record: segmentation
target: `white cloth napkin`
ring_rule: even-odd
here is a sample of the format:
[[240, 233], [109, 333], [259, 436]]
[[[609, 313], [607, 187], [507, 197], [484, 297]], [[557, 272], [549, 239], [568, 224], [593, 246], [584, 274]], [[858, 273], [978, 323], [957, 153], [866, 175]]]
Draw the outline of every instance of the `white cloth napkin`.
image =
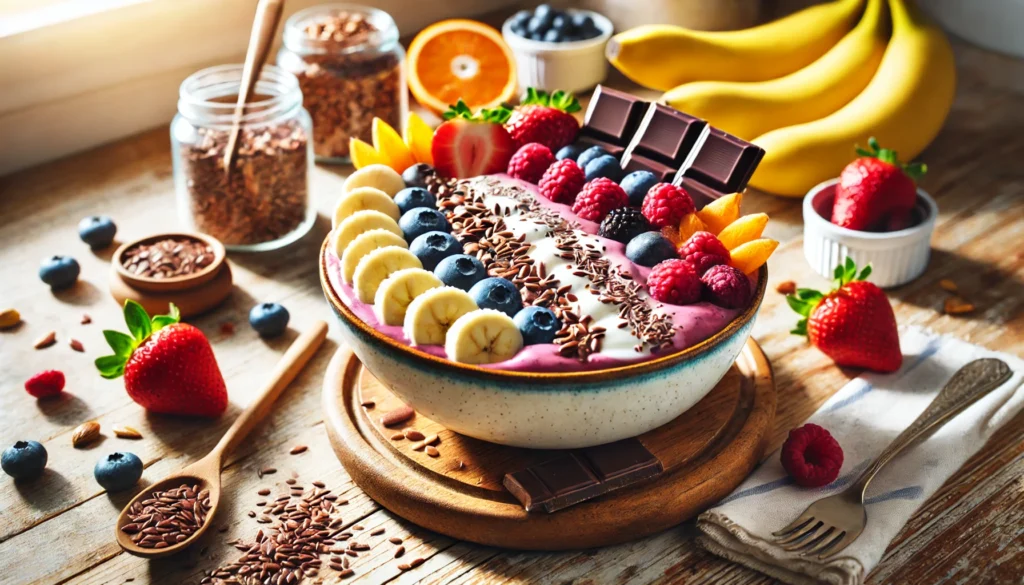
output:
[[[822, 583], [841, 585], [859, 585], [880, 559], [888, 545], [918, 507], [986, 443], [990, 436], [1024, 407], [1024, 360], [917, 328], [905, 328], [900, 336], [904, 360], [900, 370], [890, 375], [865, 374], [847, 383], [808, 420], [827, 429], [844, 449], [844, 462], [838, 478], [831, 484], [815, 490], [794, 485], [782, 467], [778, 451], [772, 454], [730, 495], [698, 518], [699, 543], [711, 552], [795, 585]], [[868, 519], [864, 532], [847, 548], [825, 562], [802, 557], [773, 545], [771, 534], [794, 520], [811, 502], [845, 489], [898, 434], [911, 424], [960, 366], [980, 357], [997, 357], [1014, 369], [1014, 377], [950, 421], [924, 441], [910, 447], [881, 470], [869, 486], [866, 496]]]

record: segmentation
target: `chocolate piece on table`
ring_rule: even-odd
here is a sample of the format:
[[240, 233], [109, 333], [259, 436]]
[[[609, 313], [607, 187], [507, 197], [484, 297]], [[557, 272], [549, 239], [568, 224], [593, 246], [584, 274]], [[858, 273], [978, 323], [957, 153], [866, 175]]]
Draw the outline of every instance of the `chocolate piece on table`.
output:
[[765, 153], [764, 149], [712, 127], [710, 132], [693, 161], [692, 165], [683, 172], [685, 186], [685, 179], [692, 178], [715, 191], [728, 194], [742, 191]]
[[581, 137], [590, 137], [624, 147], [628, 145], [638, 128], [648, 103], [633, 95], [598, 85], [594, 91], [587, 109], [580, 133]]
[[523, 505], [528, 512], [542, 509], [550, 513], [655, 476], [663, 472], [662, 464], [639, 440], [632, 438], [605, 445], [574, 451], [550, 461], [505, 476], [503, 484]]
[[707, 133], [709, 127], [707, 122], [664, 105], [655, 103], [650, 105], [630, 145], [630, 152], [662, 163], [677, 169], [685, 166], [690, 159], [695, 147], [701, 142], [703, 134]]
[[636, 171], [644, 170], [652, 172], [657, 178], [659, 182], [672, 182], [678, 171], [678, 167], [672, 167], [646, 157], [641, 155], [632, 154], [625, 159], [623, 167], [626, 174]]

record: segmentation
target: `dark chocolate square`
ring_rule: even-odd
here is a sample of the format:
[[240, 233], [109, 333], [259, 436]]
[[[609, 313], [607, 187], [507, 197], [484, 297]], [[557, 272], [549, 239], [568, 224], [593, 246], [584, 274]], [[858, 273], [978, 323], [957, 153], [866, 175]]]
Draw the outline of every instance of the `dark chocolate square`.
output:
[[647, 103], [633, 95], [598, 85], [595, 89], [588, 107], [580, 134], [584, 136], [589, 136], [625, 147], [629, 143], [636, 131], [647, 107]]
[[641, 124], [633, 141], [633, 152], [676, 168], [682, 165], [707, 127], [707, 123], [704, 121], [661, 104], [651, 104]]
[[685, 171], [684, 177], [692, 178], [715, 190], [724, 193], [739, 192], [743, 190], [764, 154], [764, 149], [712, 127], [690, 168]]

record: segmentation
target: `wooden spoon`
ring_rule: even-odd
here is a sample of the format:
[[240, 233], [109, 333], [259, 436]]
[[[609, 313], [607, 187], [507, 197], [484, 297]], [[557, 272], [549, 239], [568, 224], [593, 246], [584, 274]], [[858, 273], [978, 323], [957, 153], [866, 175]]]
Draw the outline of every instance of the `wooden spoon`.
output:
[[284, 0], [260, 0], [258, 4], [245, 59], [232, 125], [224, 157], [225, 174], [230, 175], [237, 152], [241, 121], [247, 104], [254, 90], [271, 47], [275, 33], [283, 11]]
[[[116, 541], [127, 552], [144, 558], [158, 558], [179, 552], [197, 540], [213, 522], [221, 496], [221, 470], [223, 457], [246, 438], [249, 433], [269, 412], [272, 405], [281, 393], [298, 374], [324, 341], [327, 331], [327, 323], [318, 320], [314, 325], [295, 340], [279, 361], [260, 394], [240, 415], [219, 442], [207, 456], [183, 469], [178, 473], [149, 486], [128, 503], [118, 517], [116, 527]], [[184, 541], [161, 548], [144, 548], [132, 542], [131, 535], [121, 529], [130, 522], [127, 512], [135, 502], [148, 497], [154, 492], [177, 488], [186, 483], [199, 486], [199, 490], [209, 490], [210, 505], [202, 525]]]

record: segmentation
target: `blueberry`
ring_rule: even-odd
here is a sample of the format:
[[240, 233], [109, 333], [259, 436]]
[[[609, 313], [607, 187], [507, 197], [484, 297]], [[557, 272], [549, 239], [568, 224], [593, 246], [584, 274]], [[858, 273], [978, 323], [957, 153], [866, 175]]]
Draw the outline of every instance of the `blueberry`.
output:
[[593, 18], [589, 14], [583, 13], [577, 13], [572, 15], [572, 23], [574, 27], [581, 30], [593, 27], [596, 27]]
[[553, 29], [549, 29], [544, 33], [543, 40], [546, 42], [562, 42], [564, 39], [563, 35], [560, 31]]
[[623, 171], [617, 159], [610, 155], [603, 155], [589, 161], [585, 167], [585, 178], [588, 182], [596, 178], [605, 177], [617, 183], [623, 178]]
[[626, 247], [626, 256], [633, 262], [641, 266], [652, 267], [665, 260], [677, 257], [675, 246], [659, 232], [651, 231], [639, 235], [630, 240]]
[[47, 452], [43, 445], [36, 441], [17, 441], [14, 445], [4, 450], [0, 464], [4, 472], [16, 479], [31, 478], [41, 474], [46, 465], [48, 458]]
[[511, 32], [516, 35], [522, 37], [527, 37], [528, 33], [524, 25], [512, 24], [510, 27]]
[[262, 337], [274, 337], [283, 333], [287, 328], [290, 317], [290, 315], [286, 308], [279, 304], [267, 302], [256, 305], [250, 310], [249, 317], [250, 324], [257, 333]]
[[530, 35], [543, 35], [546, 31], [548, 27], [548, 23], [543, 19], [535, 16], [530, 19], [527, 25], [527, 30]]
[[567, 159], [571, 159], [575, 161], [583, 151], [583, 147], [578, 144], [571, 144], [563, 147], [556, 152], [556, 159], [560, 160]]
[[394, 200], [403, 214], [414, 208], [425, 208], [436, 209], [436, 197], [431, 193], [425, 189], [420, 187], [409, 187], [400, 191], [395, 195]]
[[511, 20], [511, 24], [513, 27], [517, 26], [524, 27], [533, 15], [527, 10], [520, 10], [513, 16]]
[[402, 178], [407, 187], [415, 187], [426, 188], [428, 179], [435, 175], [435, 170], [431, 165], [424, 163], [419, 163], [405, 169], [402, 174]]
[[123, 491], [135, 485], [141, 477], [143, 472], [143, 463], [135, 454], [127, 452], [114, 452], [100, 459], [94, 468], [94, 476], [96, 480], [103, 488], [109, 492]]
[[522, 300], [520, 292], [512, 282], [504, 278], [496, 277], [490, 277], [479, 281], [470, 288], [469, 293], [480, 308], [500, 311], [512, 318], [522, 307]]
[[553, 17], [551, 25], [551, 28], [565, 34], [571, 31], [572, 27], [571, 19], [565, 15], [560, 14]]
[[525, 345], [544, 344], [552, 343], [561, 327], [561, 323], [552, 311], [546, 308], [534, 306], [530, 306], [521, 310], [512, 318], [522, 334]]
[[477, 258], [464, 254], [458, 254], [442, 259], [435, 268], [434, 273], [445, 285], [452, 286], [467, 291], [477, 282], [487, 277], [486, 269]]
[[419, 236], [431, 231], [437, 231], [450, 232], [451, 228], [445, 216], [439, 211], [435, 209], [422, 207], [418, 207], [405, 212], [399, 220], [399, 226], [402, 230], [406, 240], [410, 242]]
[[551, 14], [553, 11], [552, 7], [548, 4], [544, 3], [537, 6], [534, 10], [534, 15], [539, 16], [545, 17]]
[[640, 170], [630, 173], [623, 178], [621, 182], [621, 186], [629, 197], [630, 206], [641, 207], [644, 199], [649, 189], [659, 182], [657, 178], [652, 172]]
[[38, 273], [41, 280], [48, 285], [54, 290], [58, 290], [68, 288], [75, 284], [80, 274], [80, 267], [77, 261], [73, 257], [56, 255], [43, 261]]
[[106, 216], [89, 216], [81, 220], [78, 225], [78, 232], [81, 239], [93, 249], [99, 250], [108, 247], [113, 241], [117, 230], [116, 226], [110, 217]]
[[577, 163], [581, 169], [585, 169], [587, 164], [591, 161], [601, 156], [609, 154], [605, 149], [599, 146], [591, 146], [582, 152], [577, 159]]
[[418, 236], [410, 245], [410, 250], [421, 262], [425, 270], [433, 271], [441, 260], [452, 255], [463, 253], [463, 246], [453, 235], [440, 231], [432, 231]]

